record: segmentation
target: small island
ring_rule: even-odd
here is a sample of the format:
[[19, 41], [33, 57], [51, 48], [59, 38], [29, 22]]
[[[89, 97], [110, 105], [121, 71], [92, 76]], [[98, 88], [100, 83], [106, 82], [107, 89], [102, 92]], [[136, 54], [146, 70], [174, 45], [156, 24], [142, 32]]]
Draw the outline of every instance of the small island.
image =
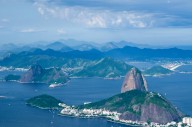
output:
[[144, 71], [144, 75], [147, 76], [159, 76], [172, 74], [174, 71], [168, 69], [161, 66], [153, 66], [153, 67], [148, 69]]
[[43, 109], [61, 109], [61, 106], [58, 105], [58, 104], [63, 102], [49, 95], [43, 94], [44, 95], [40, 95], [27, 100], [26, 103], [28, 105], [36, 107]]

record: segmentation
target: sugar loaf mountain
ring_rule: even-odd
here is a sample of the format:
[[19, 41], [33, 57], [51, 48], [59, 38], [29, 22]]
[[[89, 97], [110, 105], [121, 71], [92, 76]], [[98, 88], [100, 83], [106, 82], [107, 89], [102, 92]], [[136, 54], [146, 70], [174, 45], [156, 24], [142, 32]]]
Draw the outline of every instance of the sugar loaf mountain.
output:
[[102, 109], [106, 109], [110, 111], [116, 111], [120, 113], [120, 119], [136, 121], [141, 121], [145, 122], [149, 121], [162, 124], [165, 124], [172, 121], [177, 121], [181, 120], [182, 115], [181, 114], [172, 104], [159, 94], [151, 92], [148, 92], [147, 83], [144, 77], [138, 69], [134, 68], [128, 72], [128, 73], [125, 78], [124, 82], [121, 89], [121, 94], [116, 95], [112, 97], [101, 101], [80, 106], [80, 108]]
[[[118, 122], [128, 123], [131, 124], [148, 125], [149, 123], [154, 125], [159, 124], [164, 125], [173, 121], [177, 122], [180, 121], [183, 116], [183, 114], [176, 108], [165, 98], [159, 94], [154, 92], [149, 92], [148, 90], [147, 83], [144, 77], [141, 72], [141, 71], [134, 67], [129, 71], [125, 77], [123, 84], [122, 83], [121, 93], [117, 95], [111, 97], [100, 101], [81, 105], [75, 107], [73, 106], [67, 106], [67, 105], [63, 103], [64, 104], [59, 103], [59, 104], [63, 109], [61, 110], [61, 114], [68, 115], [70, 115], [78, 117], [89, 117], [100, 116], [108, 118], [114, 120]], [[26, 102], [29, 104], [34, 106], [35, 105], [31, 102], [35, 102], [36, 97], [31, 100]], [[36, 104], [34, 104], [38, 107], [40, 106]], [[40, 96], [39, 95], [38, 99], [42, 97]], [[46, 101], [45, 99], [43, 100], [42, 98], [42, 101]], [[48, 104], [47, 107], [51, 107]]]

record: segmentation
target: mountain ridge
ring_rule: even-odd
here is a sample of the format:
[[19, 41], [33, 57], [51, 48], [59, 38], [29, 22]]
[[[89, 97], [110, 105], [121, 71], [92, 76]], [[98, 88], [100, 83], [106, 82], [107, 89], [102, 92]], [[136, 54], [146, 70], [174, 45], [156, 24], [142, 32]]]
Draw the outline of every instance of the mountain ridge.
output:
[[119, 78], [125, 75], [127, 71], [129, 71], [132, 67], [132, 66], [120, 61], [112, 59], [113, 58], [106, 57], [108, 58], [103, 58], [99, 60], [98, 59], [95, 63], [91, 64], [83, 69], [73, 74], [72, 76], [83, 77], [96, 77], [113, 78]]

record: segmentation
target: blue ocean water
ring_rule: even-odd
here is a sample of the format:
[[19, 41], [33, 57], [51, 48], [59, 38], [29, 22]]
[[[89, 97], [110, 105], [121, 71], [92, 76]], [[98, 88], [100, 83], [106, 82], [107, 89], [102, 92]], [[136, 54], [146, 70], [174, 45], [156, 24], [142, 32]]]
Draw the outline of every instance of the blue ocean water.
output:
[[[105, 119], [98, 118], [90, 119], [72, 118], [68, 117], [58, 116], [56, 112], [51, 111], [47, 110], [43, 110], [35, 108], [25, 105], [25, 100], [37, 95], [44, 94], [49, 94], [61, 100], [67, 104], [72, 105], [77, 105], [82, 104], [85, 102], [92, 102], [100, 100], [114, 95], [120, 93], [120, 90], [123, 79], [117, 80], [107, 80], [99, 78], [90, 78], [86, 79], [73, 79], [66, 85], [61, 87], [53, 88], [55, 89], [48, 88], [48, 85], [42, 84], [23, 84], [12, 82], [0, 82], [0, 96], [6, 96], [6, 98], [0, 98], [0, 127], [127, 127], [129, 126], [114, 123], [110, 122]], [[192, 98], [191, 94], [192, 90], [192, 74], [183, 74], [178, 73], [169, 76], [157, 77], [146, 77], [148, 84], [149, 90], [161, 93], [163, 95], [183, 112], [187, 114], [192, 115]]]
[[192, 72], [192, 65], [185, 65], [178, 67], [176, 70], [184, 72]]
[[98, 118], [96, 119], [88, 119], [72, 118], [68, 117], [58, 116], [56, 112], [45, 110], [35, 108], [25, 105], [25, 100], [37, 95], [44, 94], [49, 94], [65, 102], [66, 104], [73, 105], [83, 104], [85, 102], [91, 102], [100, 100], [111, 96], [120, 92], [120, 88], [121, 80], [114, 80], [92, 79], [73, 79], [69, 84], [65, 86], [52, 89], [47, 87], [49, 85], [37, 84], [21, 84], [13, 82], [0, 82], [0, 96], [4, 96], [8, 97], [4, 99], [0, 98], [0, 127], [125, 127], [125, 125], [116, 124], [116, 123], [109, 122], [105, 119]]

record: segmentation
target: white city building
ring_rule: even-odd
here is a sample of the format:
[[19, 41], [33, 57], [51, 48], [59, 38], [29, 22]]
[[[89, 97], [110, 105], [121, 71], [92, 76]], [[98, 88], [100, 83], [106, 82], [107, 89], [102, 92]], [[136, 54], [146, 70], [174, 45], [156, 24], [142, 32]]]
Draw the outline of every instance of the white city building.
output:
[[189, 125], [187, 126], [192, 126], [192, 118], [190, 117], [184, 117], [182, 120], [183, 123]]

